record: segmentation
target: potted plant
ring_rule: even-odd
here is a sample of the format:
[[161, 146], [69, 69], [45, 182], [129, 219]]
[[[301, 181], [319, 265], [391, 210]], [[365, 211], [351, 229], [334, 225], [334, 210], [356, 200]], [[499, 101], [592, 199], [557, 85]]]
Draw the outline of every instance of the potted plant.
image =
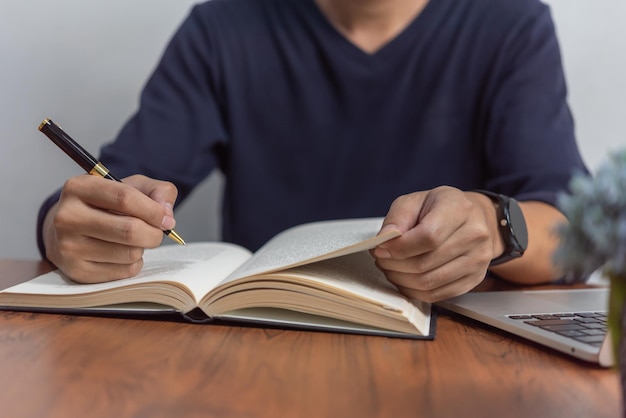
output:
[[570, 280], [584, 279], [598, 269], [609, 279], [610, 285], [608, 324], [613, 342], [614, 355], [621, 374], [623, 416], [626, 416], [626, 184], [626, 149], [610, 154], [606, 162], [600, 166], [594, 175], [578, 174], [573, 177], [569, 185], [570, 193], [560, 195], [558, 205], [570, 222], [557, 226], [557, 233], [560, 239], [560, 245], [555, 254], [555, 262], [564, 269], [565, 277]]

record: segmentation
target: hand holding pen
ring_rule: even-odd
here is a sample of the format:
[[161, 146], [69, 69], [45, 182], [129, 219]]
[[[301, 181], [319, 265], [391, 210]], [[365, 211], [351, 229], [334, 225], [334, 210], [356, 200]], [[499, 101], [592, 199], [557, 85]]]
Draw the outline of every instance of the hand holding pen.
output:
[[[171, 204], [165, 203], [175, 201], [177, 192], [173, 184], [138, 175], [126, 178], [123, 183], [79, 145], [57, 125], [49, 119], [45, 119], [38, 128], [43, 133], [92, 176], [78, 176], [70, 179], [65, 183], [59, 202], [51, 209], [46, 217], [43, 229], [47, 257], [71, 278], [81, 282], [99, 282], [128, 277], [137, 274], [142, 265], [143, 249], [159, 246], [161, 242], [157, 234], [165, 234], [177, 243], [185, 245], [182, 239], [172, 228], [175, 223]], [[101, 182], [97, 176], [114, 181]]]

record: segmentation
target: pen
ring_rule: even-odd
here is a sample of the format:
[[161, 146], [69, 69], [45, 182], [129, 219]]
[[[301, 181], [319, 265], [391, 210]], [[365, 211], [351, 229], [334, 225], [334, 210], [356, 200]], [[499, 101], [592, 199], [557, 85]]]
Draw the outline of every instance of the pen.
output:
[[[121, 180], [115, 176], [100, 162], [96, 159], [77, 143], [58, 125], [48, 118], [43, 120], [38, 129], [44, 134], [71, 158], [83, 168], [89, 175], [97, 175], [110, 180], [121, 182]], [[185, 241], [173, 230], [164, 230], [164, 234], [179, 244], [186, 245]]]

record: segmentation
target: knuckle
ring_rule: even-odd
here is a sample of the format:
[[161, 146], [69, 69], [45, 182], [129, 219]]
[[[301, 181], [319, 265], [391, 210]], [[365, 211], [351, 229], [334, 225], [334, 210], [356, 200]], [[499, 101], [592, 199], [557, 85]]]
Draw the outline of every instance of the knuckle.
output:
[[66, 264], [75, 268], [81, 259], [82, 249], [80, 245], [75, 240], [71, 239], [65, 239], [62, 237], [57, 240], [56, 247], [56, 253], [58, 254], [58, 258], [63, 261], [63, 264]]
[[491, 238], [491, 231], [485, 223], [473, 222], [466, 227], [472, 240], [476, 243], [487, 243]]
[[52, 219], [52, 224], [55, 230], [60, 231], [64, 231], [71, 230], [76, 221], [76, 217], [71, 214], [71, 212], [63, 210], [60, 208], [54, 215]]
[[457, 189], [447, 185], [442, 185], [440, 186], [436, 187], [432, 190], [435, 192], [440, 193], [447, 193], [456, 192], [457, 190]]
[[69, 177], [64, 183], [62, 190], [62, 194], [74, 194], [78, 191], [79, 191], [82, 186], [81, 185], [82, 183], [80, 178], [78, 177]]
[[52, 224], [55, 230], [58, 231], [63, 231], [66, 227], [67, 223], [71, 218], [67, 216], [64, 215], [62, 211], [58, 211], [55, 215], [52, 220]]
[[115, 207], [119, 208], [123, 211], [130, 206], [131, 202], [132, 195], [130, 187], [117, 187], [114, 192], [113, 196], [113, 200]]
[[392, 205], [392, 206], [401, 207], [408, 205], [411, 200], [411, 195], [409, 194], [405, 194], [397, 197], [393, 200]]
[[466, 213], [472, 213], [476, 208], [480, 209], [476, 204], [469, 199], [465, 197], [461, 199], [458, 199], [457, 206], [461, 212]]
[[118, 234], [122, 238], [123, 242], [134, 242], [137, 238], [141, 236], [141, 227], [143, 222], [136, 218], [130, 217], [126, 217], [120, 222]]
[[131, 244], [133, 246], [128, 251], [125, 257], [130, 261], [136, 261], [143, 256], [143, 248], [154, 248], [159, 246], [163, 240], [163, 233], [160, 229], [148, 226], [145, 222], [140, 219], [132, 217], [125, 217], [119, 226], [118, 235], [123, 243]]
[[178, 192], [178, 190], [176, 186], [173, 183], [169, 182], [163, 182], [163, 187], [166, 194], [170, 195], [177, 196]]
[[421, 232], [420, 241], [421, 245], [431, 250], [436, 248], [440, 246], [441, 242], [440, 234], [436, 228], [428, 227], [424, 227]]

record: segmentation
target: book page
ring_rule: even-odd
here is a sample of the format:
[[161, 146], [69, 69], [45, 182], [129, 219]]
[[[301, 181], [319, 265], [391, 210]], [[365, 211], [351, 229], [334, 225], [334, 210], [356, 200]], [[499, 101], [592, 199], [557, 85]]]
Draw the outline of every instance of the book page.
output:
[[411, 330], [418, 330], [421, 335], [428, 335], [430, 320], [430, 304], [411, 300], [399, 292], [396, 288], [375, 265], [374, 259], [367, 250], [355, 253], [249, 277], [244, 277], [239, 280], [224, 283], [216, 288], [200, 305], [212, 316], [219, 316], [232, 310], [265, 307], [280, 308], [324, 316], [381, 328], [411, 333]]
[[186, 246], [174, 245], [163, 245], [155, 249], [145, 251], [144, 260], [144, 267], [138, 276], [126, 280], [141, 281], [151, 281], [158, 280], [179, 282], [187, 288], [197, 301], [251, 257], [252, 253], [244, 248], [230, 243], [214, 242], [206, 242], [202, 243], [191, 243]]
[[229, 277], [227, 281], [238, 278], [314, 262], [370, 249], [401, 234], [397, 231], [391, 231], [383, 235], [377, 236], [382, 224], [383, 218], [367, 218], [365, 219], [353, 219], [316, 222], [293, 227], [277, 235], [256, 252], [254, 256]]
[[[0, 303], [4, 294], [43, 295], [73, 295], [102, 294], [120, 289], [140, 286], [160, 282], [174, 282], [176, 287], [182, 289], [197, 301], [212, 288], [251, 256], [249, 251], [241, 247], [225, 243], [194, 243], [186, 246], [166, 245], [153, 249], [146, 250], [144, 254], [144, 266], [139, 274], [131, 278], [102, 283], [82, 284], [72, 281], [58, 270], [52, 271], [27, 282], [19, 284], [0, 292]], [[103, 297], [102, 303], [109, 303]]]
[[[389, 314], [393, 312], [398, 312], [425, 335], [429, 332], [430, 305], [426, 303], [410, 300], [399, 292], [395, 285], [389, 282], [381, 271], [376, 267], [373, 257], [366, 251], [304, 265], [270, 274], [289, 276], [310, 282], [314, 288], [327, 289], [331, 295], [338, 295], [345, 298], [355, 300], [354, 304], [344, 301], [348, 305], [365, 307], [356, 299], [367, 300], [370, 304], [381, 308]], [[319, 301], [320, 308], [324, 307], [324, 302]]]

